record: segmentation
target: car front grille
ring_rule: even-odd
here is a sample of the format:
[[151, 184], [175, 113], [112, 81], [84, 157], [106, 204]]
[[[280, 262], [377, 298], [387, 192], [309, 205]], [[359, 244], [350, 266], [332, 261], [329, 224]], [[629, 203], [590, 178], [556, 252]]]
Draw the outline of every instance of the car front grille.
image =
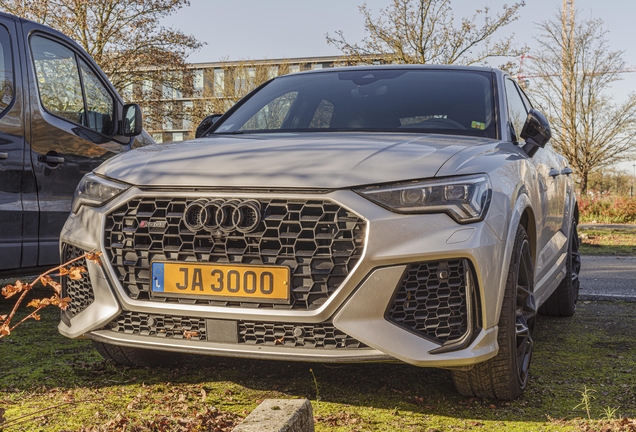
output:
[[[94, 302], [94, 294], [88, 273], [82, 273], [81, 279], [72, 279], [67, 276], [61, 276], [62, 292], [62, 297], [69, 297], [71, 300], [68, 307], [65, 312], [68, 317], [72, 318], [84, 310]], [[63, 261], [67, 262], [83, 255], [84, 251], [76, 247], [68, 245], [64, 245]], [[86, 258], [82, 258], [70, 265], [72, 267], [84, 267], [86, 270]]]
[[[106, 255], [124, 289], [131, 298], [159, 301], [207, 304], [220, 306], [301, 309], [315, 309], [321, 306], [342, 283], [362, 256], [364, 245], [366, 222], [356, 214], [329, 200], [270, 199], [248, 200], [259, 202], [261, 222], [250, 233], [236, 231], [227, 232], [199, 229], [193, 231], [187, 227], [183, 217], [186, 207], [199, 198], [161, 198], [143, 197], [130, 200], [110, 212], [106, 218], [104, 241]], [[221, 263], [287, 266], [291, 271], [291, 304], [248, 303], [237, 301], [223, 301], [206, 299], [152, 298], [149, 294], [150, 265], [152, 261]]]
[[239, 321], [239, 343], [254, 345], [267, 345], [271, 346], [278, 345], [289, 347], [320, 348], [330, 349], [345, 348], [352, 349], [367, 348], [367, 346], [337, 329], [330, 323], [304, 325], [300, 324], [253, 322]]
[[[290, 347], [297, 348], [332, 349], [363, 349], [368, 347], [355, 339], [338, 330], [330, 322], [315, 324], [303, 324], [268, 322], [235, 321], [223, 320], [227, 323], [232, 323], [235, 327], [235, 340], [231, 341], [226, 339], [222, 342], [249, 345]], [[212, 324], [204, 318], [197, 318], [167, 315], [161, 315], [124, 311], [105, 328], [115, 332], [133, 335], [149, 336], [167, 339], [187, 339], [195, 341], [208, 341], [208, 329]]]
[[162, 338], [183, 339], [206, 340], [206, 320], [203, 318], [193, 318], [167, 315], [147, 314], [134, 312], [124, 311], [108, 325], [109, 329], [116, 332], [146, 336], [153, 336]]
[[387, 318], [402, 327], [440, 343], [457, 339], [464, 335], [468, 328], [468, 318], [466, 292], [467, 277], [466, 272], [470, 270], [464, 259], [426, 262], [410, 264], [407, 268], [387, 315]]

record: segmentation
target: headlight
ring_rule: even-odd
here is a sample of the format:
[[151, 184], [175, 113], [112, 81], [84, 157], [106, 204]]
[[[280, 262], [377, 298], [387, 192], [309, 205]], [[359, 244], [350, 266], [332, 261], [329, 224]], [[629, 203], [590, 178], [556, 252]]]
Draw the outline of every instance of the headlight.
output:
[[392, 211], [400, 213], [447, 213], [459, 223], [467, 223], [482, 220], [485, 214], [491, 197], [491, 188], [488, 176], [484, 174], [458, 177], [450, 177], [437, 180], [429, 180], [395, 184], [387, 186], [374, 186], [355, 190], [368, 199]]
[[99, 177], [91, 172], [83, 177], [75, 191], [72, 204], [72, 212], [76, 213], [82, 205], [98, 207], [104, 204], [130, 187], [130, 185]]

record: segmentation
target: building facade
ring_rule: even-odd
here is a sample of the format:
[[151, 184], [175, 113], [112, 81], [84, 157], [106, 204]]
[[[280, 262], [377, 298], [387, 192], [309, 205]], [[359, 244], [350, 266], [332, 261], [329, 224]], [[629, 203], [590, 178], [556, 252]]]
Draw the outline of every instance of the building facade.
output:
[[[157, 143], [188, 140], [194, 137], [194, 131], [199, 122], [207, 115], [224, 112], [242, 97], [262, 83], [276, 76], [304, 71], [343, 66], [347, 65], [346, 59], [338, 56], [331, 57], [315, 57], [263, 60], [237, 61], [226, 61], [207, 63], [195, 63], [188, 65], [187, 71], [175, 72], [171, 79], [160, 84], [147, 80], [138, 86], [128, 85], [123, 91], [122, 97], [127, 101], [135, 101], [141, 105], [145, 112], [144, 126]], [[368, 62], [378, 64], [378, 60]]]

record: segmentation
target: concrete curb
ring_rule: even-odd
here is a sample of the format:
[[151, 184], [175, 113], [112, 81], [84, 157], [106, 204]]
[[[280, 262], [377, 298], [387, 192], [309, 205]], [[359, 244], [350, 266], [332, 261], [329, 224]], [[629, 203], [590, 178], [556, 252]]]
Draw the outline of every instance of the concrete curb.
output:
[[636, 302], [636, 296], [621, 295], [601, 294], [579, 294], [578, 301], [617, 301], [632, 302]]
[[312, 405], [308, 399], [266, 399], [253, 411], [245, 418], [243, 422], [233, 429], [233, 432], [314, 432], [314, 425]]
[[577, 227], [580, 229], [592, 229], [607, 230], [611, 229], [620, 230], [636, 230], [636, 224], [579, 224]]

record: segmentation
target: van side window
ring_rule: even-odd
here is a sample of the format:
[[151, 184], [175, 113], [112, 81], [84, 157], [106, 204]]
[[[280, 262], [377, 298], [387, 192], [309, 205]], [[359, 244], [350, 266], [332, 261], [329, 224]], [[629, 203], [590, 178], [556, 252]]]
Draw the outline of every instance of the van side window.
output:
[[33, 36], [30, 41], [32, 55], [35, 67], [40, 98], [43, 107], [52, 114], [66, 119], [104, 134], [109, 134], [113, 128], [114, 99], [96, 75], [84, 61], [78, 58], [74, 52], [63, 45], [46, 38], [38, 36]]
[[11, 44], [8, 30], [3, 26], [0, 25], [0, 114], [4, 112], [11, 103], [13, 99], [13, 68]]
[[113, 128], [113, 121], [112, 116], [114, 109], [113, 99], [109, 92], [96, 75], [84, 61], [80, 60], [80, 66], [85, 92], [87, 111], [87, 126], [96, 131], [105, 134], [111, 133]]
[[62, 45], [42, 37], [34, 36], [31, 40], [31, 48], [36, 72], [40, 98], [43, 107], [52, 114], [59, 116], [79, 124], [84, 124], [84, 105], [78, 67], [73, 52]]

